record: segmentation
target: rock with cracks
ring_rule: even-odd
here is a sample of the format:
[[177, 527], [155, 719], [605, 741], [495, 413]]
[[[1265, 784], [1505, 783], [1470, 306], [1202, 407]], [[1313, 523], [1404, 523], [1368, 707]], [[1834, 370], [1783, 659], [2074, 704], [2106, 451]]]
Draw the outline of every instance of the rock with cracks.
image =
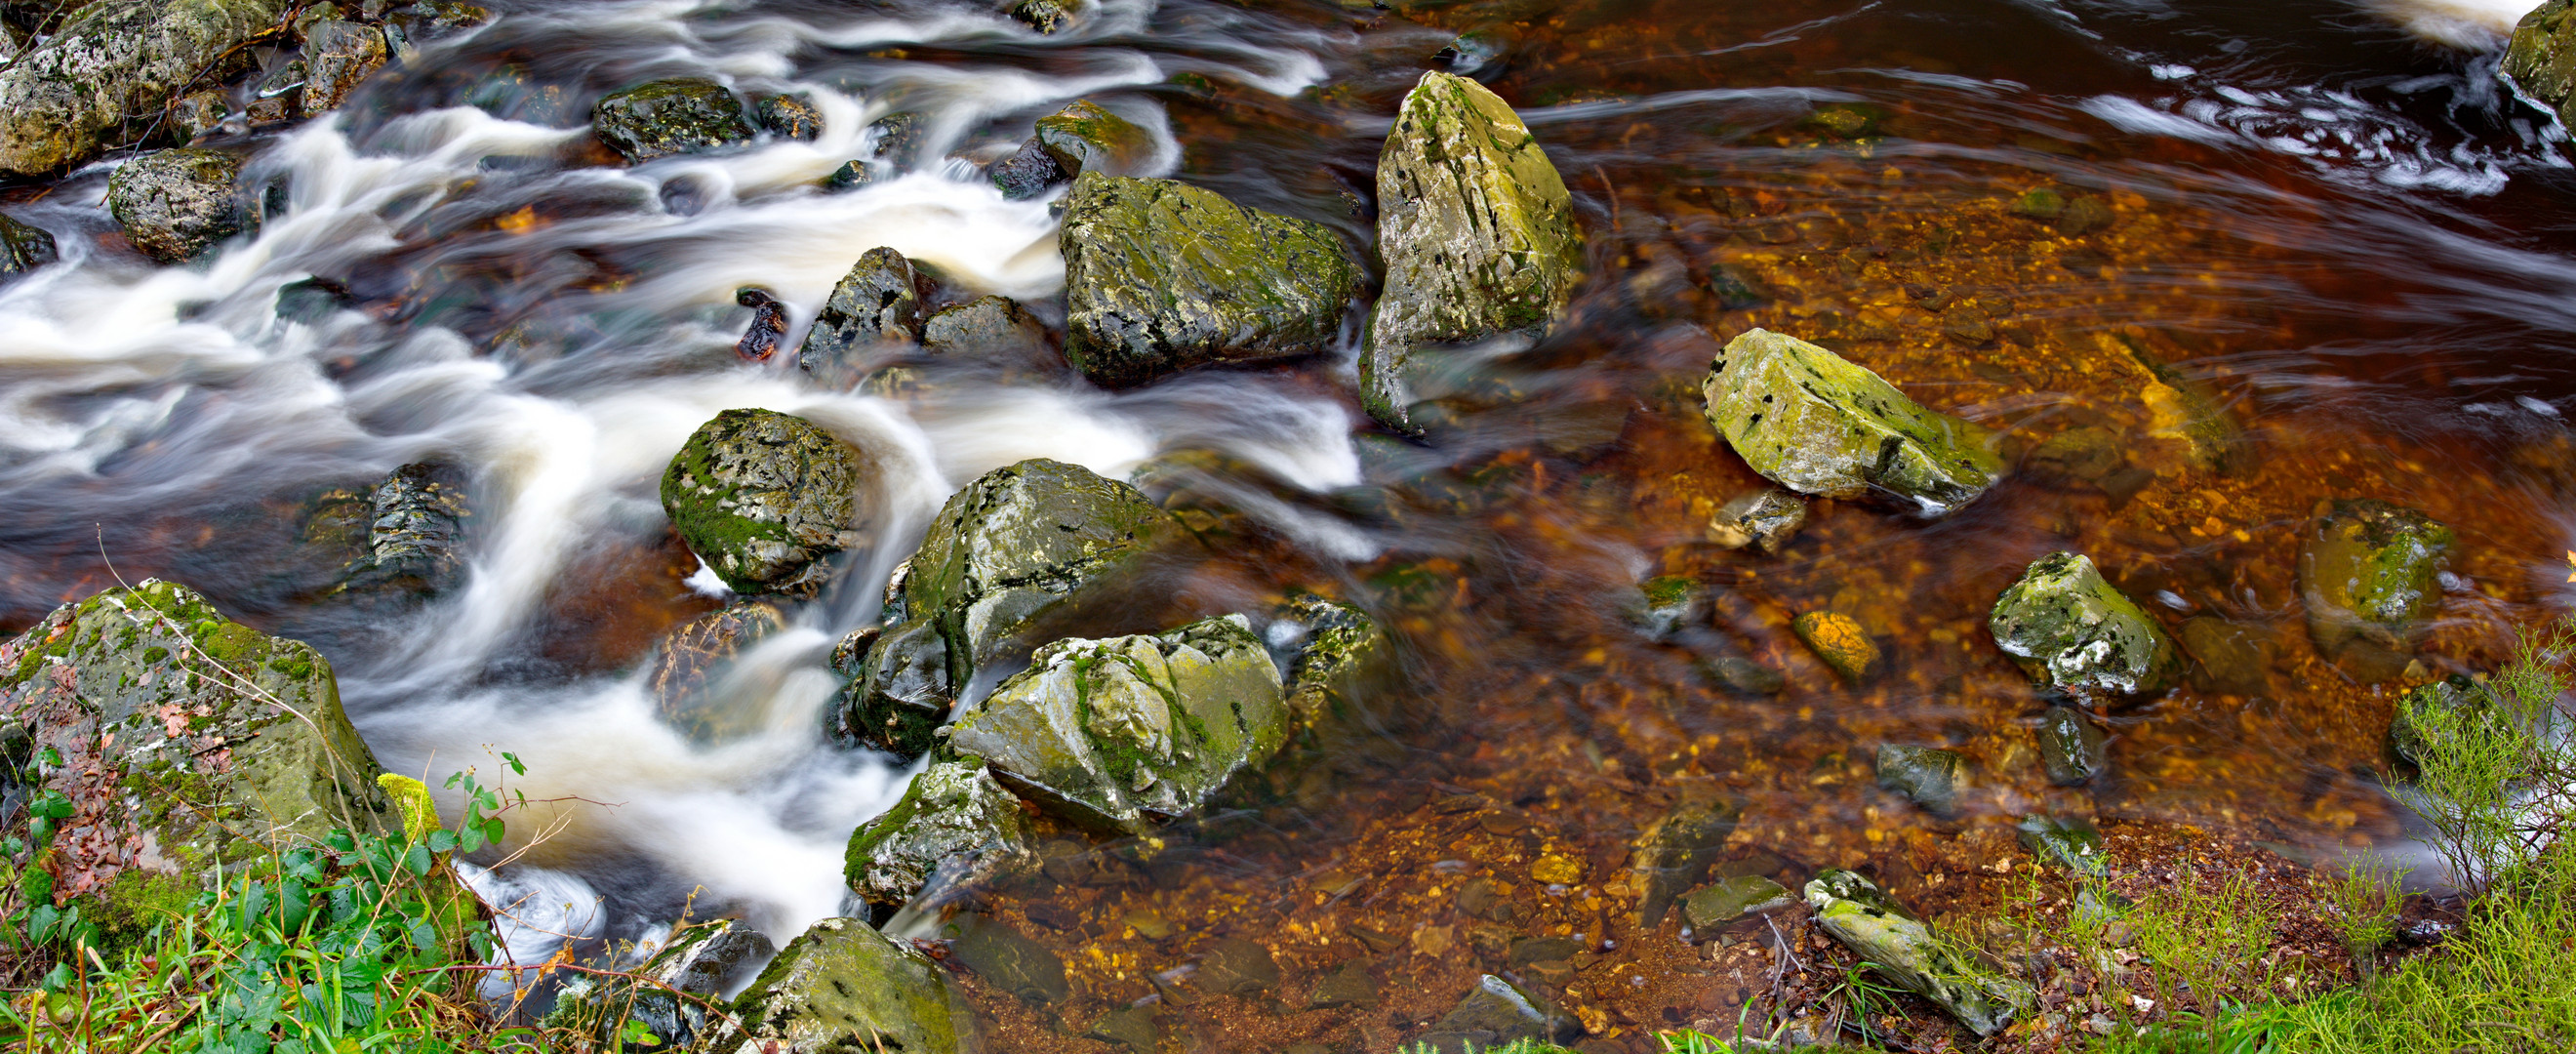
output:
[[601, 140], [631, 163], [640, 163], [664, 157], [746, 145], [758, 134], [741, 101], [722, 84], [699, 78], [677, 78], [647, 83], [610, 94], [597, 103], [592, 112], [594, 130]]
[[844, 392], [855, 388], [881, 355], [919, 342], [926, 282], [906, 257], [890, 247], [877, 247], [865, 252], [833, 289], [810, 326], [797, 353], [798, 366], [822, 384]]
[[668, 466], [659, 489], [663, 507], [689, 548], [737, 593], [813, 594], [830, 575], [827, 557], [860, 543], [854, 523], [863, 463], [859, 451], [804, 419], [763, 409], [727, 409], [695, 432]]
[[1931, 518], [1949, 514], [1983, 494], [2004, 472], [1988, 429], [1920, 406], [1876, 374], [1812, 343], [1758, 328], [1731, 340], [1717, 358], [1703, 387], [1708, 421], [1751, 468], [1787, 488], [1810, 495], [1840, 499], [1877, 497]]
[[787, 945], [730, 1007], [742, 1027], [724, 1026], [707, 1048], [741, 1054], [838, 1054], [854, 1050], [898, 1050], [908, 1054], [963, 1054], [980, 1049], [973, 1014], [941, 969], [908, 943], [889, 938], [856, 918], [828, 918], [815, 923]]

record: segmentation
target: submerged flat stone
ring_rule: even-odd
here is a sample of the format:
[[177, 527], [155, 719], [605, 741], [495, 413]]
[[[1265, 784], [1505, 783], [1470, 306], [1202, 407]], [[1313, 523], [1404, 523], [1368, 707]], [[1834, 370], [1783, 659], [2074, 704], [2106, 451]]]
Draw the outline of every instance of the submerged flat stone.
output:
[[2170, 637], [2146, 612], [2104, 580], [2088, 556], [2060, 551], [2037, 560], [1998, 598], [1988, 624], [1999, 646], [2041, 687], [2083, 696], [2148, 694], [2164, 688], [2184, 665]]
[[1816, 345], [1761, 328], [1734, 337], [1716, 360], [1704, 385], [1707, 418], [1753, 470], [1797, 492], [1842, 500], [1877, 496], [1934, 518], [1957, 510], [1987, 491], [2005, 471], [1989, 430], [1964, 420], [1923, 408], [1876, 374]]

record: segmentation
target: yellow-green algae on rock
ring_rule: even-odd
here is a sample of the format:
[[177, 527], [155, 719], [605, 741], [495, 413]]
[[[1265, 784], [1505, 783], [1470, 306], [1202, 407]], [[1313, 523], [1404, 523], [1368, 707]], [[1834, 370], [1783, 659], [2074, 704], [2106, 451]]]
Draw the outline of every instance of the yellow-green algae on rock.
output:
[[1787, 335], [1757, 328], [1731, 339], [1714, 362], [1703, 386], [1708, 420], [1743, 460], [1760, 474], [1800, 493], [1839, 499], [1880, 496], [1934, 518], [1954, 511], [1982, 495], [2005, 471], [1990, 430], [1961, 419], [1924, 408], [1870, 370], [1847, 361], [1830, 350]]

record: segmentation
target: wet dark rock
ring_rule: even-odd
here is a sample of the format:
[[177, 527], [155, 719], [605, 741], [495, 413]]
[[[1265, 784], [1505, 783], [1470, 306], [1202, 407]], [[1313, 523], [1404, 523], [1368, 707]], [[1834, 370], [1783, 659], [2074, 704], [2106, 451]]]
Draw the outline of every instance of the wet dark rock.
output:
[[1200, 990], [1217, 994], [1249, 995], [1275, 988], [1280, 980], [1280, 969], [1268, 948], [1256, 942], [1239, 938], [1226, 938], [1213, 945], [1202, 960], [1192, 981]]
[[1631, 853], [1630, 869], [1644, 878], [1645, 890], [1639, 901], [1639, 928], [1648, 930], [1659, 924], [1671, 905], [1682, 893], [1701, 883], [1741, 818], [1741, 807], [1729, 801], [1691, 801], [1682, 803], [1641, 834]]
[[1792, 893], [1773, 879], [1757, 875], [1729, 878], [1695, 891], [1683, 899], [1684, 918], [1694, 930], [1708, 930], [1757, 914], [1765, 913], [1788, 906], [1797, 901]]
[[539, 1027], [574, 1031], [604, 1043], [615, 1039], [633, 1021], [662, 1040], [667, 1049], [684, 1049], [711, 1024], [705, 1002], [721, 1003], [726, 993], [747, 982], [778, 950], [764, 934], [739, 921], [727, 919], [692, 927], [633, 971], [637, 978], [576, 975], [566, 982]]
[[1931, 518], [1948, 514], [1983, 494], [2004, 472], [1988, 429], [1921, 407], [1876, 374], [1812, 343], [1757, 328], [1730, 341], [1703, 384], [1708, 420], [1752, 469], [1794, 491], [1842, 500], [1874, 495]]
[[1395, 676], [1395, 643], [1378, 622], [1358, 607], [1310, 594], [1298, 594], [1283, 606], [1272, 632], [1283, 622], [1302, 630], [1285, 682], [1284, 701], [1293, 730], [1318, 730], [1349, 727], [1377, 711], [1370, 701]]
[[191, 261], [250, 226], [251, 215], [239, 189], [242, 161], [237, 155], [214, 150], [182, 148], [146, 153], [120, 166], [109, 181], [107, 205], [131, 243], [148, 257], [165, 265]]
[[631, 163], [743, 145], [753, 140], [757, 134], [739, 99], [723, 85], [701, 78], [677, 78], [647, 83], [610, 94], [596, 103], [592, 115], [594, 130], [601, 140]]
[[2453, 531], [2423, 513], [2375, 499], [2323, 502], [2299, 554], [2298, 578], [2311, 638], [2320, 654], [2334, 660], [2360, 643], [2403, 655], [2414, 650], [2440, 601], [2439, 574], [2445, 569], [2454, 544]]
[[808, 595], [819, 589], [830, 573], [828, 557], [859, 544], [861, 537], [853, 527], [864, 462], [856, 449], [805, 419], [761, 409], [726, 410], [697, 430], [674, 457], [661, 482], [660, 495], [664, 509], [688, 546], [736, 592]]
[[1499, 334], [1543, 331], [1564, 308], [1584, 268], [1584, 247], [1563, 181], [1539, 144], [1506, 102], [1473, 81], [1437, 71], [1426, 73], [1405, 98], [1378, 161], [1378, 253], [1385, 266], [1384, 288], [1372, 312], [1361, 362], [1362, 402], [1372, 416], [1398, 433], [1419, 434], [1411, 415], [1410, 359], [1417, 347], [1482, 339]]
[[808, 95], [796, 94], [762, 96], [753, 106], [753, 118], [760, 128], [782, 138], [810, 142], [818, 138], [824, 129], [822, 112]]
[[59, 258], [55, 240], [49, 232], [6, 215], [0, 215], [0, 285], [4, 285], [40, 267], [56, 262]]
[[798, 352], [798, 366], [825, 386], [846, 391], [856, 388], [877, 356], [889, 347], [918, 343], [926, 282], [904, 255], [889, 247], [868, 249], [834, 288], [808, 330]]
[[645, 684], [662, 718], [700, 742], [722, 741], [751, 730], [759, 714], [706, 697], [706, 688], [746, 649], [789, 625], [788, 607], [774, 599], [751, 599], [699, 616], [671, 631], [658, 648]]
[[175, 138], [184, 144], [191, 144], [221, 129], [225, 120], [232, 115], [230, 100], [225, 92], [209, 89], [189, 93], [174, 102], [168, 116], [168, 121]]
[[920, 144], [923, 123], [918, 115], [909, 112], [889, 114], [870, 123], [867, 153], [842, 165], [825, 182], [825, 189], [834, 193], [866, 187], [912, 164]]
[[1976, 300], [1955, 302], [1941, 312], [1942, 331], [1944, 336], [1965, 347], [1982, 347], [1996, 340], [1997, 333], [1987, 309]]
[[2103, 579], [2089, 558], [2072, 552], [2058, 552], [2034, 561], [1998, 599], [1988, 624], [1999, 646], [2043, 689], [2084, 697], [2144, 695], [2162, 690], [2183, 667], [2179, 651], [2152, 617]]
[[61, 762], [12, 775], [70, 798], [74, 812], [56, 821], [58, 836], [49, 853], [58, 903], [74, 905], [117, 937], [134, 937], [163, 920], [126, 917], [127, 894], [183, 900], [210, 886], [215, 868], [299, 844], [317, 843], [335, 829], [381, 833], [401, 830], [402, 823], [376, 778], [384, 772], [344, 715], [329, 660], [303, 642], [269, 636], [229, 619], [202, 596], [176, 583], [150, 579], [60, 606], [0, 647], [0, 726], [14, 730], [22, 758], [49, 749]]
[[347, 21], [325, 20], [312, 25], [305, 33], [304, 57], [310, 69], [303, 100], [304, 113], [314, 115], [338, 109], [363, 80], [385, 65], [390, 53], [384, 33], [378, 28]]
[[1008, 12], [1013, 19], [1044, 35], [1052, 35], [1071, 29], [1075, 23], [1079, 5], [1078, 0], [1018, 0], [1009, 5]]
[[1055, 164], [1068, 180], [1090, 171], [1112, 176], [1136, 175], [1153, 160], [1154, 140], [1146, 129], [1086, 99], [1037, 121], [1032, 140]]
[[254, 85], [245, 110], [245, 120], [253, 127], [277, 125], [296, 120], [304, 115], [303, 99], [310, 80], [310, 67], [300, 58], [294, 58], [271, 70]]
[[1787, 688], [1786, 678], [1779, 673], [1748, 658], [1734, 655], [1721, 655], [1700, 660], [1695, 664], [1701, 672], [1729, 690], [1744, 695], [1763, 696], [1776, 695]]
[[1522, 969], [1535, 963], [1569, 961], [1579, 954], [1589, 950], [1585, 943], [1565, 937], [1542, 936], [1522, 938], [1510, 941], [1505, 960], [1512, 969]]
[[1030, 352], [1047, 348], [1047, 332], [1044, 324], [1013, 299], [990, 294], [968, 302], [943, 308], [921, 324], [921, 344], [924, 351], [934, 356], [982, 361], [1000, 361], [1027, 357]]
[[209, 0], [199, 3], [91, 3], [65, 18], [59, 28], [0, 70], [0, 174], [40, 177], [67, 170], [94, 158], [106, 147], [141, 132], [179, 92], [243, 72], [248, 42], [277, 26], [287, 6], [282, 0]]
[[1358, 275], [1338, 240], [1321, 224], [1248, 209], [1207, 190], [1172, 181], [1083, 174], [1067, 200], [1060, 240], [1066, 268], [1066, 359], [1096, 385], [1134, 387], [1195, 366], [1273, 361], [1323, 351], [1337, 335]]
[[1799, 615], [1792, 621], [1791, 630], [1818, 658], [1849, 683], [1864, 683], [1875, 676], [1879, 668], [1880, 652], [1866, 629], [1855, 618], [1833, 611], [1814, 611]]
[[1794, 538], [1805, 522], [1808, 511], [1807, 501], [1783, 490], [1767, 488], [1731, 499], [1712, 518], [1709, 529], [1711, 541], [1726, 548], [1752, 547], [1763, 553], [1777, 555]]
[[1461, 76], [1489, 78], [1501, 71], [1513, 45], [1509, 34], [1497, 28], [1475, 30], [1455, 37], [1433, 55], [1434, 59], [1447, 65], [1451, 71]]
[[851, 838], [846, 851], [845, 879], [863, 902], [895, 909], [915, 902], [936, 903], [953, 891], [974, 886], [1038, 861], [1036, 836], [1018, 798], [995, 782], [981, 763], [972, 760], [934, 764], [913, 778], [902, 798], [892, 808], [861, 825]]
[[972, 1015], [939, 967], [906, 943], [894, 941], [857, 919], [835, 918], [819, 921], [787, 945], [731, 1006], [748, 1035], [729, 1027], [719, 1029], [709, 1049], [750, 1049], [779, 1054], [834, 1054], [846, 1050], [851, 1036], [875, 1036], [884, 1048], [912, 1054], [960, 1054], [981, 1049]]
[[964, 913], [944, 928], [952, 937], [951, 960], [977, 975], [983, 982], [1033, 1004], [1052, 1004], [1064, 1001], [1072, 991], [1062, 962], [1053, 952], [1024, 935], [1004, 921], [987, 916]]
[[2037, 994], [2025, 983], [2001, 974], [1963, 949], [1963, 945], [1941, 937], [1867, 879], [1850, 871], [1828, 870], [1807, 884], [1803, 893], [1820, 926], [1862, 958], [1876, 965], [1887, 979], [1932, 1001], [1980, 1036], [1992, 1036], [2033, 1005]]
[[844, 698], [842, 735], [906, 756], [916, 756], [931, 745], [931, 730], [946, 720], [955, 686], [969, 682], [978, 666], [1015, 647], [1026, 647], [1022, 631], [1064, 622], [1091, 600], [1116, 596], [1153, 555], [1187, 536], [1179, 523], [1133, 488], [1061, 462], [1034, 459], [988, 473], [948, 499], [915, 554], [899, 603], [909, 620], [887, 630], [868, 654], [867, 673]]
[[1710, 598], [1706, 588], [1695, 576], [1667, 575], [1649, 579], [1639, 585], [1637, 594], [1628, 600], [1630, 620], [1654, 636], [1665, 637], [1707, 620], [1710, 613]]
[[2078, 818], [2063, 818], [2041, 814], [2024, 817], [2016, 827], [2018, 841], [2043, 863], [2091, 876], [2106, 874], [2107, 862], [2100, 833], [2092, 823]]
[[738, 358], [748, 361], [766, 361], [776, 350], [787, 326], [786, 306], [765, 290], [749, 287], [736, 290], [736, 300], [739, 305], [753, 309], [755, 314], [735, 348]]
[[1159, 636], [1059, 640], [1038, 649], [1027, 668], [962, 710], [943, 732], [950, 751], [987, 760], [999, 781], [1046, 810], [1093, 829], [1147, 833], [1158, 823], [1193, 813], [1236, 773], [1263, 766], [1285, 740], [1289, 725], [1277, 669], [1242, 615], [1206, 619]]
[[995, 163], [987, 169], [987, 176], [1006, 200], [1027, 200], [1041, 196], [1048, 190], [1072, 179], [1039, 143], [1031, 141], [1024, 144], [1011, 156]]
[[1875, 759], [1876, 780], [1879, 787], [1901, 794], [1937, 816], [1954, 817], [1969, 782], [1969, 768], [1965, 757], [1956, 751], [1941, 748], [1888, 744], [1877, 748]]
[[2119, 436], [2108, 429], [2085, 426], [2065, 430], [2041, 442], [2024, 459], [2022, 469], [2025, 475], [2041, 485], [2062, 489], [2098, 486], [2109, 476], [2121, 468], [2125, 460]]
[[2522, 16], [2507, 46], [2501, 70], [2522, 91], [2559, 115], [2563, 123], [2576, 127], [2576, 107], [2570, 107], [2571, 97], [2576, 97], [2576, 3], [2569, 0], [2547, 0]]
[[1501, 1046], [1524, 1038], [1550, 1042], [1569, 1040], [1584, 1034], [1580, 1022], [1541, 997], [1526, 992], [1499, 977], [1484, 974], [1455, 1007], [1412, 1041], [1442, 1054], [1459, 1054]]
[[1746, 310], [1768, 303], [1771, 299], [1758, 279], [1740, 266], [1728, 264], [1721, 264], [1710, 268], [1710, 290], [1723, 310], [1732, 311]]
[[2256, 628], [2205, 615], [2184, 620], [2177, 634], [2184, 648], [2198, 663], [2196, 679], [2206, 690], [2248, 698], [2270, 694], [2270, 637]]
[[343, 284], [333, 280], [316, 276], [289, 283], [279, 289], [275, 312], [280, 321], [314, 324], [324, 321], [337, 312], [356, 308], [360, 302], [357, 296]]
[[421, 43], [456, 34], [488, 24], [494, 17], [488, 8], [461, 0], [418, 0], [413, 3], [388, 11], [385, 16], [385, 26], [389, 43], [396, 57], [409, 59]]
[[1085, 1037], [1118, 1044], [1137, 1054], [1154, 1054], [1159, 1049], [1161, 1034], [1155, 1023], [1155, 1008], [1149, 1005], [1110, 1011], [1095, 1019], [1085, 1032]]
[[2045, 713], [2037, 730], [2038, 747], [2046, 774], [2051, 783], [2063, 786], [2083, 785], [2098, 779], [2107, 769], [2107, 735], [2079, 709], [2067, 706], [2052, 706]]
[[441, 466], [420, 463], [402, 466], [368, 493], [368, 526], [365, 552], [345, 568], [335, 592], [432, 594], [445, 591], [460, 581], [466, 565], [462, 547], [465, 522], [473, 516], [462, 482]]
[[1352, 960], [1317, 983], [1310, 997], [1309, 1006], [1318, 1009], [1337, 1009], [1347, 1007], [1375, 1007], [1380, 1001], [1379, 984], [1362, 960]]

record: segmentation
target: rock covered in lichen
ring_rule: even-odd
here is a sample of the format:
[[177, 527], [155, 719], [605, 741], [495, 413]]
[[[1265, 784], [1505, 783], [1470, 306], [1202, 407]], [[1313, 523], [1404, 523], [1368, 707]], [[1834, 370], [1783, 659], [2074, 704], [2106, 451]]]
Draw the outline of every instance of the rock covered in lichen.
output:
[[331, 666], [321, 654], [302, 642], [269, 636], [227, 618], [202, 596], [178, 584], [149, 579], [64, 605], [0, 647], [0, 723], [24, 731], [29, 752], [51, 749], [63, 760], [47, 768], [40, 783], [69, 796], [76, 812], [58, 822], [52, 867], [61, 899], [98, 898], [91, 919], [140, 931], [160, 920], [120, 917], [116, 907], [144, 889], [172, 890], [181, 902], [200, 891], [211, 867], [290, 842], [317, 842], [336, 829], [382, 833], [399, 830], [400, 822], [375, 778], [383, 772], [342, 711]]
[[862, 477], [862, 457], [855, 448], [802, 418], [761, 409], [735, 409], [722, 412], [692, 435], [666, 469], [660, 491], [663, 507], [687, 545], [737, 593], [814, 593], [829, 575], [828, 557], [858, 544], [861, 536], [853, 527]]
[[2521, 90], [2560, 116], [2562, 122], [2576, 127], [2576, 108], [2569, 105], [2576, 96], [2576, 0], [2546, 0], [2523, 15], [2510, 39], [2502, 63], [2502, 72]]
[[142, 253], [163, 265], [192, 261], [225, 240], [249, 228], [252, 217], [238, 187], [243, 162], [237, 155], [217, 150], [183, 148], [150, 152], [125, 163], [109, 179], [107, 206], [130, 241]]
[[1047, 348], [1047, 332], [1044, 324], [1018, 302], [995, 294], [940, 309], [922, 323], [921, 348], [926, 355], [955, 360], [1001, 361], [1007, 358], [1023, 358]]
[[1841, 613], [1827, 610], [1803, 613], [1792, 620], [1791, 630], [1822, 661], [1848, 682], [1863, 683], [1875, 676], [1879, 668], [1880, 654], [1875, 641], [1859, 621]]
[[2308, 531], [2298, 559], [2298, 577], [2311, 637], [2320, 653], [2333, 658], [2358, 641], [2399, 653], [2413, 650], [2440, 601], [2439, 577], [2455, 544], [2452, 530], [2421, 512], [2372, 498], [2326, 504]]
[[1338, 241], [1320, 224], [1245, 208], [1207, 190], [1174, 181], [1117, 177], [1088, 172], [1077, 179], [1067, 202], [1059, 240], [1066, 267], [1066, 359], [1094, 383], [1110, 387], [1138, 386], [1197, 365], [1267, 361], [1319, 352], [1335, 338], [1358, 276]]
[[1988, 1037], [2002, 1030], [2016, 1014], [2030, 1008], [2036, 995], [2028, 984], [2001, 974], [1937, 934], [1866, 878], [1850, 871], [1828, 870], [1807, 884], [1803, 893], [1819, 925], [1898, 984], [1931, 1000], [1979, 1035]]
[[942, 970], [908, 943], [895, 941], [855, 918], [827, 918], [815, 923], [786, 946], [729, 1008], [742, 1024], [720, 1028], [709, 1048], [747, 1054], [834, 1054], [851, 1049], [852, 1037], [871, 1037], [871, 1049], [899, 1050], [907, 1054], [962, 1054], [981, 1049], [972, 1012]]
[[919, 901], [935, 903], [949, 892], [978, 884], [1036, 860], [1036, 837], [1018, 798], [995, 782], [980, 761], [971, 759], [933, 764], [913, 778], [901, 799], [891, 808], [861, 825], [847, 844], [844, 875], [852, 891], [870, 905], [892, 909]]
[[1238, 772], [1263, 766], [1284, 742], [1290, 727], [1278, 670], [1242, 615], [1206, 619], [1161, 635], [1061, 640], [1038, 649], [1027, 668], [960, 712], [944, 733], [950, 751], [986, 760], [997, 780], [1043, 808], [1090, 827], [1141, 833], [1164, 821], [1192, 813]]
[[1004, 651], [1027, 647], [1025, 630], [1063, 625], [1091, 599], [1116, 595], [1155, 553], [1187, 536], [1179, 523], [1133, 488], [1060, 461], [1032, 459], [988, 473], [950, 497], [931, 524], [893, 601], [905, 616], [869, 646], [862, 675], [844, 696], [839, 725], [842, 736], [906, 756], [916, 756], [931, 746], [931, 730], [946, 720], [957, 686], [968, 683], [977, 668]]
[[1296, 626], [1300, 633], [1285, 682], [1284, 701], [1294, 729], [1342, 728], [1364, 716], [1378, 713], [1370, 699], [1395, 673], [1395, 642], [1375, 619], [1355, 606], [1312, 594], [1292, 596], [1279, 613], [1281, 621]]
[[309, 69], [302, 107], [307, 114], [318, 114], [338, 109], [363, 80], [385, 65], [390, 51], [384, 33], [376, 27], [328, 18], [309, 25], [305, 31], [304, 55]]
[[760, 128], [782, 138], [807, 142], [817, 140], [824, 129], [823, 113], [808, 94], [763, 95], [753, 106], [753, 117]]
[[1405, 98], [1378, 161], [1378, 253], [1385, 266], [1385, 284], [1371, 315], [1361, 366], [1362, 402], [1374, 418], [1403, 433], [1419, 432], [1409, 412], [1414, 398], [1407, 376], [1410, 357], [1422, 345], [1471, 341], [1503, 333], [1542, 331], [1567, 304], [1584, 268], [1584, 246], [1573, 219], [1570, 194], [1543, 149], [1508, 104], [1474, 81], [1437, 71], [1426, 73]]
[[248, 43], [276, 27], [288, 5], [281, 0], [193, 0], [172, 3], [92, 2], [67, 18], [60, 28], [0, 70], [0, 174], [42, 176], [72, 168], [149, 126], [178, 92], [246, 69]]
[[2037, 560], [1997, 599], [1988, 624], [1999, 646], [2042, 688], [2083, 696], [2138, 695], [2160, 691], [2183, 666], [2180, 654], [2164, 631], [2146, 612], [2104, 580], [2088, 556], [2060, 551]]
[[827, 386], [842, 390], [854, 389], [883, 352], [919, 342], [925, 282], [909, 260], [891, 247], [877, 247], [864, 252], [829, 294], [805, 336], [796, 357], [800, 368]]
[[675, 78], [638, 85], [605, 96], [593, 107], [593, 129], [602, 141], [633, 164], [664, 157], [744, 145], [758, 135], [739, 98], [721, 84], [701, 78]]
[[1756, 328], [1731, 340], [1714, 363], [1703, 387], [1708, 420], [1751, 468], [1785, 487], [1805, 494], [1841, 499], [1876, 496], [1933, 518], [1951, 513], [1984, 493], [2004, 472], [1989, 431], [1970, 422], [1923, 408], [1873, 372], [1812, 343]]

